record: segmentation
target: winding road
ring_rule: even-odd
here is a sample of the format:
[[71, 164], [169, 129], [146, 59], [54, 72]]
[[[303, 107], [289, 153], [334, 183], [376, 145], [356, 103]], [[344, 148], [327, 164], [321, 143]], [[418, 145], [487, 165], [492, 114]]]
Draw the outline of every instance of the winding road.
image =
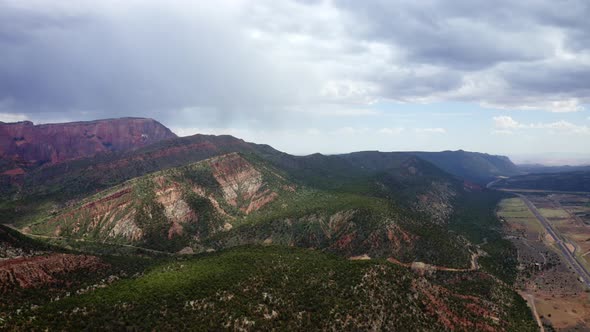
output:
[[70, 238], [55, 236], [50, 236], [42, 235], [27, 233], [22, 232], [22, 230], [10, 224], [2, 224], [5, 226], [19, 233], [24, 236], [32, 238], [47, 239], [63, 240], [70, 241], [91, 243], [102, 244], [124, 247], [137, 249], [143, 251], [151, 253], [158, 254], [169, 255], [167, 256], [173, 255], [173, 253], [156, 250], [127, 244], [123, 244], [111, 242], [103, 241], [94, 241], [81, 238]]
[[586, 268], [580, 263], [572, 252], [567, 248], [566, 244], [556, 232], [553, 227], [547, 219], [541, 214], [533, 203], [525, 196], [521, 194], [515, 194], [521, 198], [526, 205], [540, 222], [547, 232], [555, 239], [557, 247], [559, 248], [565, 258], [568, 262], [574, 269], [580, 277], [582, 281], [586, 286], [590, 288], [590, 274]]

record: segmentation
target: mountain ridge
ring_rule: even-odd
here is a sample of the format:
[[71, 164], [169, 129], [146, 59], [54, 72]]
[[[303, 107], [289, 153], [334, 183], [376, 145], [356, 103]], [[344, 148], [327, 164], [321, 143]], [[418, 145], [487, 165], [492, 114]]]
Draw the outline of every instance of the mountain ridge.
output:
[[498, 176], [509, 176], [521, 174], [521, 172], [518, 168], [507, 156], [495, 155], [477, 152], [470, 152], [462, 150], [452, 151], [447, 150], [439, 152], [423, 152], [415, 151], [410, 153], [431, 162], [443, 170], [458, 177], [483, 185], [493, 180]]
[[[461, 266], [468, 263], [470, 254], [465, 251], [463, 241], [445, 233], [442, 224], [447, 222], [452, 212], [452, 200], [459, 188], [450, 183], [445, 185], [443, 177], [430, 184], [430, 180], [414, 184], [407, 176], [421, 177], [423, 164], [415, 164], [415, 156], [400, 164], [399, 172], [409, 172], [389, 181], [395, 184], [386, 191], [396, 193], [396, 185], [415, 186], [406, 196], [383, 196], [376, 192], [374, 197], [352, 192], [327, 192], [290, 182], [289, 175], [256, 156], [232, 152], [180, 167], [167, 169], [135, 178], [91, 196], [72, 206], [48, 212], [31, 224], [24, 225], [26, 232], [39, 236], [44, 236], [138, 245], [157, 250], [195, 252], [226, 249], [237, 245], [271, 243], [323, 249], [347, 256], [366, 255], [408, 261], [417, 258], [435, 263]], [[438, 228], [439, 238], [445, 238], [450, 254], [445, 258], [430, 249]], [[435, 215], [430, 214], [431, 206], [437, 206]], [[384, 183], [385, 188], [392, 183]]]
[[[527, 330], [534, 324], [523, 301], [511, 286], [517, 271], [514, 248], [499, 233], [500, 224], [493, 211], [502, 194], [470, 183], [420, 156], [404, 152], [362, 152], [340, 155], [293, 156], [262, 144], [249, 143], [232, 136], [196, 135], [163, 140], [135, 149], [97, 153], [89, 157], [32, 167], [18, 186], [1, 186], [0, 221], [49, 246], [37, 246], [11, 229], [3, 250], [11, 257], [4, 266], [4, 280], [22, 279], [19, 285], [5, 283], [8, 313], [0, 312], [0, 323], [10, 327], [73, 327], [79, 324], [101, 324], [114, 317], [114, 326], [160, 326], [147, 318], [170, 312], [161, 328], [185, 327], [186, 318], [195, 318], [194, 323], [247, 329], [268, 327], [340, 325], [352, 328], [368, 327], [375, 322], [412, 326], [418, 316], [428, 320], [423, 330], [455, 329], [510, 330], [518, 326]], [[358, 290], [372, 284], [365, 300], [358, 302]], [[391, 282], [401, 277], [406, 285], [398, 289]], [[34, 277], [47, 269], [52, 270], [41, 278]], [[327, 312], [316, 317], [317, 308]], [[20, 260], [13, 255], [30, 255]], [[338, 306], [342, 313], [329, 311]], [[397, 316], [401, 307], [405, 318]], [[55, 301], [53, 294], [65, 297]], [[59, 254], [66, 249], [71, 256]], [[375, 298], [382, 302], [375, 308]]]
[[7, 175], [17, 175], [24, 174], [29, 168], [47, 164], [54, 164], [78, 158], [90, 157], [98, 153], [129, 150], [149, 145], [158, 141], [177, 137], [172, 131], [155, 120], [147, 118], [130, 118], [105, 119], [90, 121], [42, 124], [36, 125], [30, 121], [24, 121], [13, 123], [0, 122], [0, 157], [3, 161], [0, 168]]
[[590, 192], [590, 170], [576, 170], [574, 171], [537, 173], [533, 173], [515, 176], [499, 180], [493, 183], [492, 188], [497, 188], [513, 190], [527, 190], [577, 192]]

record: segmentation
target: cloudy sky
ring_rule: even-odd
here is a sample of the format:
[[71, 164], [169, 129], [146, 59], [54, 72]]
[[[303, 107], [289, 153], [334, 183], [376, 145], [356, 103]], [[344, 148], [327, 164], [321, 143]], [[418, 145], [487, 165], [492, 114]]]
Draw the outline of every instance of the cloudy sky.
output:
[[285, 151], [298, 154], [318, 152], [331, 153], [359, 150], [426, 150], [463, 149], [520, 156], [548, 156], [572, 157], [590, 155], [590, 0], [570, 0], [476, 1], [472, 0], [376, 1], [338, 0], [329, 1], [255, 0], [216, 1], [78, 0], [66, 1], [0, 0], [0, 121], [8, 122], [28, 119], [38, 123], [130, 116], [153, 117], [180, 135], [199, 133], [231, 134], [253, 142], [267, 143]]

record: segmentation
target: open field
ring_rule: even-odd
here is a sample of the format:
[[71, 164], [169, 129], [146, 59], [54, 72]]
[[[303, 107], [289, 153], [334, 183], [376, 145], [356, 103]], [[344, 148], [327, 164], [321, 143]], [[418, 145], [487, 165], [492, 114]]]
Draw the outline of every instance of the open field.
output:
[[542, 321], [546, 323], [550, 322], [552, 326], [556, 329], [587, 331], [587, 327], [589, 322], [588, 316], [590, 313], [590, 299], [588, 293], [580, 293], [576, 295], [568, 295], [554, 296], [550, 293], [539, 292], [535, 292], [534, 295], [536, 309]]
[[535, 206], [542, 206], [541, 212], [559, 232], [563, 238], [573, 246], [575, 254], [586, 268], [590, 270], [590, 254], [586, 254], [590, 251], [590, 226], [585, 216], [590, 213], [590, 207], [587, 206], [590, 199], [589, 195], [581, 195], [551, 194], [544, 196], [534, 196]]
[[590, 226], [590, 195], [556, 195], [550, 195], [551, 199], [556, 202], [573, 217], [577, 221], [581, 224], [584, 224]]
[[509, 198], [501, 201], [498, 213], [499, 216], [505, 220], [510, 222], [509, 224], [512, 228], [520, 230], [528, 234], [532, 235], [540, 233], [543, 229], [533, 214], [519, 198]]
[[[520, 198], [504, 199], [499, 205], [498, 215], [505, 223], [505, 234], [514, 244], [518, 250], [519, 274], [515, 285], [523, 297], [528, 300], [530, 306], [535, 309], [536, 315], [545, 327], [551, 327], [558, 330], [583, 330], [590, 326], [590, 293], [582, 283], [578, 280], [578, 276], [566, 262], [555, 246], [555, 240], [545, 232], [544, 228]], [[530, 199], [547, 214], [553, 216], [550, 220], [559, 231], [566, 230], [568, 219], [557, 221], [559, 217], [568, 213], [564, 210], [558, 211], [555, 202], [539, 196], [534, 196]], [[561, 236], [566, 234], [557, 234]]]
[[542, 208], [538, 210], [540, 210], [541, 214], [547, 218], [564, 219], [568, 218], [571, 216], [566, 211], [562, 209]]

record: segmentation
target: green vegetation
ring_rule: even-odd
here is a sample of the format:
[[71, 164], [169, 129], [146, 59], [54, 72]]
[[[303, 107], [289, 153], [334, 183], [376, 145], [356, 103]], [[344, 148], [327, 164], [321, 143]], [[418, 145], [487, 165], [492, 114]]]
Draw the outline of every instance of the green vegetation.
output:
[[[189, 245], [198, 252], [213, 248], [218, 250], [237, 245], [268, 242], [279, 244], [318, 248], [345, 255], [358, 255], [367, 254], [373, 257], [394, 257], [406, 262], [421, 261], [436, 265], [463, 268], [469, 267], [472, 248], [459, 236], [464, 235], [473, 243], [488, 242], [482, 245], [490, 255], [480, 259], [482, 267], [509, 282], [514, 276], [514, 249], [507, 241], [502, 239], [494, 208], [499, 199], [489, 192], [463, 194], [459, 183], [433, 165], [406, 154], [388, 154], [380, 159], [366, 159], [366, 153], [348, 155], [347, 159], [316, 155], [301, 158], [273, 159], [273, 166], [258, 154], [242, 154], [263, 176], [263, 190], [270, 190], [280, 195], [264, 208], [246, 215], [238, 208], [245, 206], [238, 194], [236, 207], [227, 203], [208, 163], [202, 162], [173, 169], [168, 169], [129, 181], [85, 200], [81, 204], [95, 201], [128, 187], [133, 188], [133, 205], [102, 217], [105, 221], [124, 217], [132, 206], [136, 212], [133, 220], [143, 234], [141, 241], [130, 244], [173, 253]], [[58, 224], [64, 237], [83, 237], [92, 241], [100, 240], [117, 243], [131, 243], [123, 238], [108, 239], [113, 228], [99, 229], [93, 216], [85, 216], [83, 212], [72, 216], [77, 225], [52, 222], [50, 227], [40, 222], [32, 229], [43, 234], [51, 234]], [[170, 223], [164, 207], [155, 197], [156, 189], [180, 185], [183, 199], [197, 218], [184, 224], [180, 235], [171, 232]], [[229, 217], [220, 215], [209, 199], [191, 190], [195, 184], [213, 196]], [[440, 213], [442, 208], [453, 211], [452, 205], [455, 209], [450, 221], [450, 233], [444, 224], [445, 213], [436, 223], [432, 221], [432, 213]], [[288, 183], [287, 178], [300, 183], [295, 192], [282, 189]], [[226, 222], [231, 222], [232, 228], [228, 233], [219, 231]], [[312, 188], [305, 184], [319, 178], [324, 178]], [[290, 162], [287, 171], [279, 170], [276, 165], [285, 165]], [[428, 199], [418, 207], [418, 197]], [[433, 200], [439, 207], [430, 207], [428, 200]], [[336, 170], [329, 176], [323, 176], [332, 169]]]
[[[352, 191], [360, 176], [351, 181], [345, 177], [333, 177], [323, 183], [337, 183], [349, 189], [343, 191], [320, 189], [299, 185], [295, 191], [284, 189], [291, 186], [285, 179], [291, 175], [279, 170], [256, 155], [240, 155], [261, 174], [263, 179], [259, 192], [269, 191], [278, 194], [273, 202], [246, 215], [240, 208], [245, 209], [249, 204], [238, 190], [235, 207], [226, 202], [219, 183], [213, 175], [210, 163], [217, 163], [216, 159], [158, 172], [134, 179], [85, 199], [49, 222], [56, 215], [49, 215], [30, 226], [34, 233], [52, 236], [59, 229], [61, 237], [82, 239], [92, 242], [98, 241], [116, 244], [130, 244], [160, 251], [175, 252], [189, 246], [198, 253], [212, 248], [218, 250], [238, 245], [268, 242], [322, 249], [345, 255], [369, 255], [373, 257], [394, 257], [405, 262], [422, 261], [430, 264], [461, 268], [470, 267], [470, 255], [463, 240], [453, 233], [449, 233], [443, 225], [432, 222], [427, 214], [412, 209], [418, 195], [429, 194], [434, 183], [443, 183], [448, 176], [432, 165], [413, 157], [401, 156], [393, 159], [388, 170], [362, 178], [374, 189], [369, 192], [365, 190], [368, 186], [358, 192]], [[190, 220], [183, 222], [180, 234], [172, 228], [169, 213], [157, 196], [175, 187], [182, 192], [181, 198], [189, 207], [184, 213], [193, 214]], [[129, 219], [129, 214], [141, 233], [128, 224], [119, 225], [142, 236], [138, 241], [115, 235], [116, 220]], [[91, 209], [78, 207], [95, 204], [108, 198], [111, 203], [98, 209], [98, 215]], [[223, 215], [212, 205], [211, 196], [224, 211]], [[232, 225], [231, 231], [220, 231], [228, 222]], [[196, 186], [205, 193], [198, 194], [192, 189]], [[316, 172], [318, 168], [310, 167], [309, 172]], [[175, 211], [180, 207], [171, 206]]]
[[[447, 172], [468, 174], [478, 181], [509, 170], [510, 164], [496, 156], [461, 154], [459, 161], [450, 161], [459, 151], [440, 155], [431, 163], [408, 153], [367, 152], [338, 156], [313, 155], [304, 157], [289, 156], [266, 146], [250, 145], [233, 138], [202, 137], [167, 141], [134, 152], [101, 156], [46, 168], [28, 176], [22, 194], [0, 202], [0, 217], [30, 226], [33, 232], [52, 237], [51, 243], [75, 250], [102, 254], [112, 267], [96, 275], [71, 274], [71, 287], [86, 287], [111, 274], [124, 278], [95, 291], [50, 303], [50, 297], [71, 288], [59, 288], [34, 303], [33, 297], [44, 290], [22, 290], [28, 304], [42, 305], [34, 310], [25, 305], [23, 315], [12, 316], [7, 322], [12, 329], [78, 330], [83, 329], [147, 330], [196, 329], [312, 330], [317, 329], [364, 330], [377, 326], [385, 330], [414, 330], [475, 329], [475, 325], [448, 326], [460, 322], [502, 330], [532, 330], [536, 329], [524, 301], [510, 288], [516, 276], [516, 249], [502, 237], [502, 228], [494, 209], [505, 194], [488, 190], [464, 192], [462, 182], [432, 164], [444, 164]], [[476, 244], [488, 254], [477, 259], [484, 272], [414, 272], [383, 260], [390, 257], [406, 263], [418, 261], [437, 266], [468, 269]], [[214, 155], [238, 150], [242, 159], [219, 164], [219, 159], [195, 162]], [[195, 252], [218, 251], [214, 254], [172, 258], [161, 252], [176, 252], [188, 246]], [[372, 261], [346, 261], [342, 256], [370, 255]], [[246, 179], [235, 176], [239, 167], [247, 167]], [[475, 163], [477, 167], [473, 174], [465, 172]], [[159, 256], [155, 258], [134, 259], [141, 255]], [[247, 246], [261, 243], [274, 245], [267, 247]], [[224, 141], [220, 149], [209, 147]], [[473, 303], [484, 311], [473, 311]]]
[[[80, 238], [91, 241], [103, 241], [113, 243], [137, 245], [152, 249], [172, 252], [177, 251], [188, 245], [194, 236], [205, 237], [221, 226], [223, 222], [210, 201], [192, 190], [197, 185], [209, 195], [213, 195], [226, 210], [231, 210], [221, 195], [219, 185], [213, 176], [210, 167], [205, 163], [197, 163], [174, 169], [168, 169], [130, 180], [122, 184], [86, 198], [59, 214], [53, 213], [39, 214], [34, 222], [27, 223], [35, 234], [52, 235], [59, 229], [60, 237], [69, 238]], [[179, 187], [182, 198], [194, 212], [198, 212], [193, 221], [185, 224], [183, 234], [174, 237], [169, 234], [170, 222], [163, 205], [157, 199], [157, 191]], [[112, 235], [118, 220], [129, 218], [129, 214], [133, 216], [132, 220], [143, 236], [141, 241], [131, 241], [125, 237]], [[111, 199], [109, 205], [105, 206], [98, 216], [92, 208], [84, 208], [84, 206], [93, 206], [104, 199]]]
[[316, 190], [304, 187], [292, 193], [287, 194], [281, 197], [266, 208], [255, 212], [243, 218], [243, 223], [253, 224], [265, 220], [287, 218], [291, 217], [296, 218], [320, 212], [320, 211], [329, 215], [340, 211], [354, 209], [364, 208], [372, 210], [384, 216], [389, 213], [393, 213], [394, 209], [387, 200], [379, 198], [365, 196], [351, 193], [329, 192]]
[[481, 192], [476, 192], [466, 193], [462, 195], [457, 199], [455, 212], [449, 224], [450, 228], [463, 235], [474, 244], [481, 244], [481, 248], [489, 255], [480, 258], [479, 263], [484, 270], [496, 276], [510, 285], [514, 284], [517, 274], [517, 256], [516, 249], [509, 240], [503, 239], [502, 230], [502, 226], [495, 213], [497, 204], [504, 198], [509, 197], [509, 195], [501, 192], [491, 191], [485, 191]]
[[[1, 322], [5, 320], [18, 311], [28, 310], [32, 311], [35, 308], [48, 305], [54, 301], [72, 296], [80, 296], [76, 294], [86, 293], [98, 288], [103, 288], [122, 278], [129, 278], [132, 276], [138, 276], [151, 266], [157, 265], [161, 260], [159, 259], [149, 258], [132, 255], [103, 255], [100, 260], [105, 264], [103, 268], [96, 270], [79, 270], [75, 272], [55, 274], [55, 279], [49, 286], [37, 288], [25, 288], [15, 287], [3, 293], [0, 303], [0, 331], [4, 328]], [[70, 250], [66, 251], [74, 255], [77, 252]], [[9, 330], [20, 330], [15, 328], [10, 328]], [[97, 245], [94, 249], [99, 249]]]
[[520, 198], [515, 197], [513, 198], [507, 198], [501, 201], [500, 204], [498, 214], [503, 217], [510, 218], [524, 219], [531, 218], [535, 218], [534, 214], [530, 210], [526, 205]]
[[25, 252], [42, 251], [54, 250], [59, 249], [44, 242], [39, 241], [23, 235], [20, 233], [6, 226], [0, 224], [0, 258], [5, 258], [9, 257], [4, 252], [10, 248], [17, 248]]
[[570, 217], [569, 213], [565, 211], [562, 209], [541, 208], [540, 207], [539, 211], [544, 217], [549, 218], [554, 218], [559, 219], [568, 218]]
[[23, 224], [33, 222], [39, 218], [43, 218], [48, 210], [61, 209], [68, 201], [93, 194], [120, 184], [128, 180], [154, 172], [187, 165], [218, 155], [231, 152], [251, 152], [256, 149], [256, 145], [250, 145], [236, 138], [229, 136], [196, 135], [189, 137], [183, 137], [159, 142], [133, 151], [107, 153], [98, 154], [92, 157], [73, 160], [45, 167], [34, 167], [29, 170], [24, 178], [24, 183], [21, 187], [13, 185], [0, 186], [0, 223], [16, 223]]
[[168, 239], [168, 235], [169, 223], [165, 214], [163, 205], [155, 201], [155, 197], [150, 195], [136, 207], [136, 212], [134, 220], [137, 225], [143, 232], [144, 239], [143, 240], [145, 246], [159, 250], [172, 250], [172, 251], [180, 249], [176, 239]]
[[[438, 275], [430, 280], [414, 275], [408, 270], [386, 262], [362, 261], [348, 261], [338, 257], [307, 250], [272, 246], [235, 248], [221, 253], [156, 263], [141, 276], [116, 282], [109, 286], [86, 294], [71, 296], [35, 309], [28, 309], [5, 320], [5, 328], [23, 330], [94, 330], [211, 330], [232, 329], [259, 330], [364, 330], [378, 326], [385, 330], [443, 330], [445, 321], [434, 309], [449, 308], [439, 314], [462, 318], [465, 329], [476, 324], [485, 324], [499, 329], [525, 331], [532, 330], [534, 323], [510, 290], [494, 281], [471, 273], [458, 279], [451, 275]], [[499, 318], [499, 323], [467, 310], [473, 303], [473, 296], [482, 297], [476, 304]], [[473, 283], [454, 288], [452, 293], [444, 291], [445, 285], [454, 284], [461, 279], [469, 278]], [[433, 286], [443, 292], [433, 298]], [[456, 320], [449, 324], [459, 324]]]
[[526, 229], [540, 232], [544, 231], [542, 226], [534, 215], [530, 210], [520, 198], [514, 197], [516, 198], [508, 198], [504, 199], [499, 203], [497, 215], [501, 217], [521, 225]]
[[[442, 226], [423, 220], [420, 215], [408, 212], [386, 199], [347, 193], [327, 192], [303, 188], [294, 192], [283, 195], [263, 209], [233, 221], [232, 231], [219, 233], [204, 241], [205, 246], [221, 249], [232, 246], [253, 243], [261, 243], [269, 240], [273, 243], [325, 249], [329, 251], [345, 255], [358, 255], [367, 254], [373, 257], [394, 257], [405, 262], [420, 261], [432, 264], [462, 268], [470, 266], [469, 252], [465, 250], [465, 244], [454, 234], [450, 233]], [[402, 242], [404, 232], [410, 237], [407, 242], [395, 244], [389, 237], [390, 232]]]
[[536, 190], [559, 191], [586, 192], [590, 192], [590, 171], [585, 170], [583, 171], [578, 171], [558, 173], [534, 174], [530, 174], [511, 177], [500, 181], [493, 186], [497, 188], [520, 189]]
[[441, 169], [460, 178], [484, 185], [493, 180], [498, 176], [510, 176], [520, 174], [520, 170], [507, 157], [474, 152], [470, 152], [460, 150], [456, 151], [430, 152], [411, 152], [415, 155], [434, 164]]

